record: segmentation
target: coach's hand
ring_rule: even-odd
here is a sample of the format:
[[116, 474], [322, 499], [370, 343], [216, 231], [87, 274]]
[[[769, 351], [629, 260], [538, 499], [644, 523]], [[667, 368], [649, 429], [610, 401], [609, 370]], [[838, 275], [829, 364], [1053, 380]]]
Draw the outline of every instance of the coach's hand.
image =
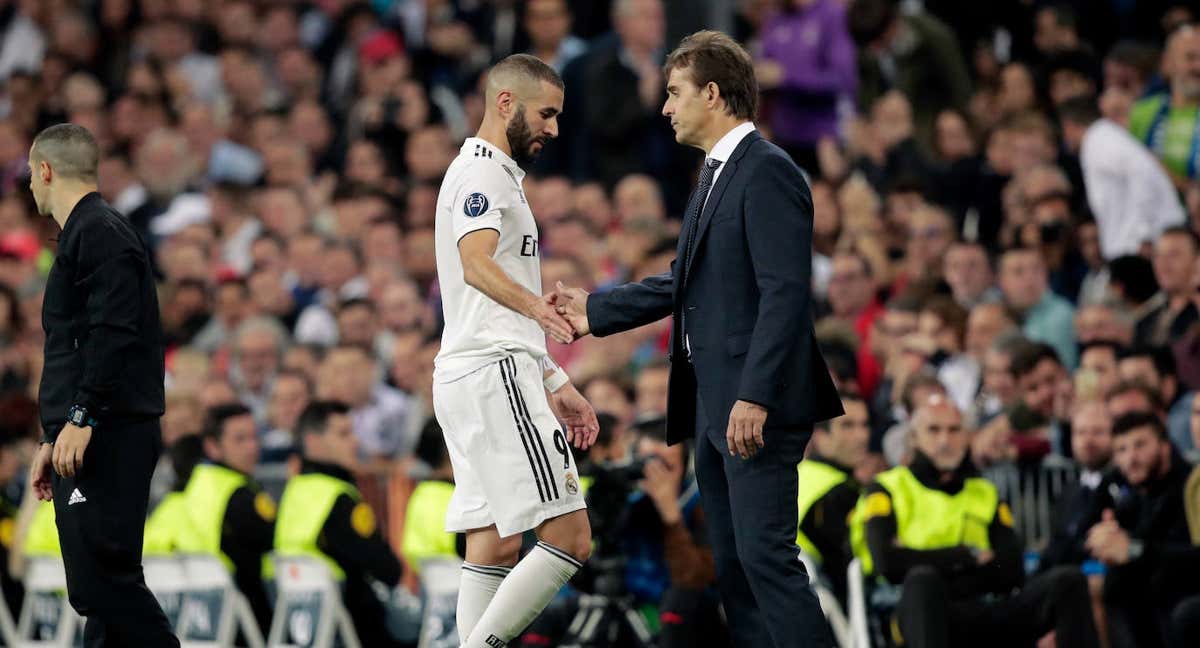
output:
[[767, 409], [760, 405], [746, 401], [739, 400], [734, 405], [730, 413], [726, 437], [730, 454], [746, 459], [752, 457], [764, 446], [763, 429], [767, 416]]
[[51, 473], [51, 461], [53, 449], [53, 445], [49, 443], [41, 443], [36, 451], [31, 463], [29, 487], [38, 499], [44, 501], [51, 501], [53, 497]]
[[590, 329], [587, 314], [587, 301], [590, 293], [580, 288], [568, 288], [561, 281], [556, 283], [555, 302], [558, 311], [571, 325], [577, 335], [581, 337], [590, 334]]
[[59, 434], [57, 439], [53, 446], [53, 463], [55, 471], [62, 477], [73, 477], [82, 465], [85, 453], [92, 435], [92, 426], [78, 427], [68, 422]]
[[573, 385], [569, 384], [550, 394], [549, 403], [554, 413], [566, 428], [567, 440], [580, 450], [587, 450], [595, 441], [599, 431], [596, 413], [590, 404], [576, 389]]

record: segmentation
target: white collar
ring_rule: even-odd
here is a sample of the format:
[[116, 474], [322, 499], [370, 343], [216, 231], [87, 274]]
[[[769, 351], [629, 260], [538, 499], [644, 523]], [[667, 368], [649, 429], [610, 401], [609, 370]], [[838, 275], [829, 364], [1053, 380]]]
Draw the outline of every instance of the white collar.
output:
[[506, 154], [497, 147], [488, 141], [478, 137], [469, 137], [464, 142], [460, 149], [460, 153], [465, 154], [472, 154], [476, 151], [476, 147], [483, 151], [487, 151], [487, 157], [493, 159], [509, 170], [515, 175], [518, 182], [524, 177], [525, 172], [510, 156]]
[[756, 130], [755, 125], [751, 121], [747, 121], [740, 124], [729, 131], [716, 142], [708, 156], [710, 158], [715, 159], [723, 163], [727, 162], [740, 142], [748, 135]]

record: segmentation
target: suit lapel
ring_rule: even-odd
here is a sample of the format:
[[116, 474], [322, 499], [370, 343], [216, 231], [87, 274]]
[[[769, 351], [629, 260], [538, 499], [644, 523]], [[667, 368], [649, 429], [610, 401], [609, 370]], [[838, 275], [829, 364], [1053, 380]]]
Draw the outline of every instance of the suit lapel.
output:
[[740, 159], [745, 153], [749, 146], [760, 138], [757, 131], [752, 131], [743, 138], [720, 170], [720, 174], [712, 189], [699, 220], [698, 227], [695, 237], [694, 248], [688, 259], [686, 271], [690, 273], [690, 269], [699, 254], [704, 237], [713, 215], [721, 200], [726, 189], [736, 173]]

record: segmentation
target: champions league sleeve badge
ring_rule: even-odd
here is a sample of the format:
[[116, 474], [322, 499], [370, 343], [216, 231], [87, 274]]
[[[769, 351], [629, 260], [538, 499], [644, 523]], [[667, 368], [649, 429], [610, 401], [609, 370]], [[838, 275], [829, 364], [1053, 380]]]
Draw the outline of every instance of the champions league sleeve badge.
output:
[[489, 207], [489, 199], [482, 193], [475, 192], [469, 195], [465, 200], [463, 210], [467, 217], [474, 218], [479, 216], [487, 212]]

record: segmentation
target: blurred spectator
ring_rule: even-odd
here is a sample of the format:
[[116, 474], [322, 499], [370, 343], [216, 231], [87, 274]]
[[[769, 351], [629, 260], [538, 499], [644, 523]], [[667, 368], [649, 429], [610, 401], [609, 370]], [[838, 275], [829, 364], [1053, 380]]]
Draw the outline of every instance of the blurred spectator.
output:
[[1194, 155], [1198, 116], [1195, 106], [1200, 99], [1200, 31], [1188, 24], [1174, 32], [1168, 40], [1163, 58], [1163, 70], [1170, 83], [1170, 93], [1157, 94], [1136, 102], [1131, 110], [1129, 126], [1130, 132], [1145, 144], [1163, 163], [1177, 188], [1182, 189], [1188, 180], [1198, 177]]
[[938, 19], [923, 13], [910, 15], [902, 13], [897, 0], [858, 0], [851, 4], [848, 13], [849, 28], [859, 46], [859, 107], [864, 110], [889, 88], [897, 88], [913, 102], [917, 138], [927, 150], [933, 150], [934, 120], [940, 111], [949, 107], [965, 109], [970, 95], [970, 83], [965, 64], [952, 31]]
[[1021, 314], [1023, 320], [1022, 331], [1032, 340], [1045, 342], [1051, 345], [1068, 368], [1074, 368], [1077, 360], [1074, 334], [1072, 326], [1074, 311], [1069, 302], [1049, 291], [1046, 267], [1038, 251], [1030, 248], [1013, 248], [1003, 253], [999, 263], [999, 286], [1008, 307]]
[[1101, 250], [1105, 259], [1113, 259], [1119, 256], [1138, 253], [1144, 244], [1157, 238], [1165, 229], [1183, 222], [1184, 213], [1167, 175], [1147, 150], [1123, 129], [1109, 120], [1100, 117], [1098, 108], [1089, 95], [1071, 99], [1059, 108], [1068, 147], [1077, 152], [1083, 169], [1088, 202], [1099, 226]]
[[585, 52], [587, 47], [583, 40], [571, 34], [572, 16], [566, 0], [531, 0], [525, 5], [524, 27], [529, 36], [531, 44], [530, 52], [552, 67], [561, 75], [568, 63]]
[[639, 417], [651, 415], [664, 416], [667, 410], [669, 366], [666, 362], [657, 361], [641, 369], [635, 384], [635, 409]]
[[1160, 398], [1167, 412], [1166, 425], [1170, 439], [1177, 449], [1186, 452], [1192, 449], [1190, 430], [1190, 411], [1195, 392], [1189, 392], [1180, 385], [1173, 355], [1164, 347], [1153, 348], [1135, 347], [1123, 350], [1119, 353], [1117, 369], [1120, 380], [1141, 383], [1151, 388]]
[[1019, 401], [1016, 407], [1009, 409], [1009, 417], [1014, 427], [1013, 443], [1017, 446], [1019, 459], [1036, 464], [1046, 455], [1052, 452], [1061, 456], [1069, 456], [1069, 422], [1059, 418], [1061, 408], [1057, 400], [1068, 375], [1053, 348], [1046, 344], [1033, 342], [1019, 347], [1012, 355], [1010, 369], [1016, 388]]
[[1079, 378], [1088, 376], [1087, 380], [1095, 383], [1089, 389], [1090, 394], [1086, 394], [1081, 396], [1100, 399], [1114, 388], [1121, 377], [1118, 372], [1117, 361], [1122, 348], [1118, 343], [1105, 340], [1095, 340], [1081, 345], [1079, 372], [1075, 375]]
[[1088, 532], [1100, 518], [1102, 502], [1111, 490], [1121, 487], [1108, 472], [1113, 456], [1113, 420], [1101, 401], [1090, 401], [1082, 404], [1076, 409], [1071, 422], [1072, 455], [1081, 468], [1078, 479], [1061, 494], [1054, 506], [1053, 531], [1049, 544], [1041, 556], [1040, 566], [1041, 570], [1060, 565], [1080, 565], [1092, 559], [1085, 546]]
[[950, 244], [944, 254], [941, 274], [949, 285], [957, 302], [964, 308], [971, 309], [981, 304], [999, 301], [1001, 297], [1000, 291], [994, 286], [994, 276], [991, 259], [985, 247], [977, 242], [969, 241], [957, 241]]
[[655, 157], [663, 158], [671, 143], [664, 129], [665, 121], [659, 113], [665, 99], [663, 74], [660, 68], [664, 55], [665, 21], [662, 0], [616, 0], [613, 4], [613, 25], [618, 38], [614, 44], [591, 54], [584, 80], [586, 87], [606, 89], [597, 96], [590, 96], [584, 108], [586, 127], [591, 137], [588, 154], [597, 178], [611, 188], [626, 174], [649, 171]]
[[297, 371], [285, 369], [277, 373], [271, 387], [271, 393], [267, 408], [268, 416], [268, 424], [266, 432], [260, 435], [262, 448], [262, 462], [267, 463], [276, 463], [287, 459], [297, 450], [296, 424], [301, 413], [314, 396], [312, 382], [306, 375]]
[[1200, 256], [1200, 238], [1191, 230], [1184, 226], [1169, 227], [1154, 243], [1153, 261], [1154, 273], [1160, 291], [1143, 306], [1144, 315], [1138, 320], [1135, 333], [1135, 342], [1147, 346], [1163, 346], [1184, 335], [1200, 318], [1200, 313], [1194, 300], [1197, 287], [1197, 260]]
[[411, 451], [416, 441], [415, 437], [407, 436], [406, 420], [410, 410], [410, 397], [382, 382], [375, 360], [368, 351], [359, 346], [343, 345], [330, 350], [321, 363], [316, 388], [317, 398], [324, 400], [337, 400], [349, 406], [361, 459], [370, 460], [369, 467], [381, 471], [386, 470], [388, 460]]
[[1114, 462], [1128, 485], [1106, 503], [1101, 520], [1088, 530], [1086, 546], [1091, 556], [1107, 566], [1104, 594], [1109, 614], [1110, 631], [1114, 645], [1164, 646], [1171, 610], [1194, 585], [1181, 582], [1173, 572], [1192, 550], [1182, 500], [1184, 484], [1190, 469], [1171, 445], [1161, 420], [1153, 414], [1135, 413], [1117, 418], [1113, 426]]
[[758, 82], [770, 105], [770, 127], [775, 141], [787, 151], [798, 165], [811, 173], [818, 169], [816, 147], [819, 139], [837, 136], [841, 108], [855, 99], [857, 80], [854, 45], [847, 28], [845, 6], [835, 0], [786, 0], [781, 10], [765, 23], [761, 32], [762, 52], [755, 69]]
[[266, 317], [255, 317], [242, 322], [234, 333], [229, 371], [230, 383], [237, 392], [238, 400], [250, 408], [257, 425], [261, 427], [267, 423], [267, 412], [272, 382], [279, 368], [282, 355], [288, 344], [287, 333], [276, 320]]

